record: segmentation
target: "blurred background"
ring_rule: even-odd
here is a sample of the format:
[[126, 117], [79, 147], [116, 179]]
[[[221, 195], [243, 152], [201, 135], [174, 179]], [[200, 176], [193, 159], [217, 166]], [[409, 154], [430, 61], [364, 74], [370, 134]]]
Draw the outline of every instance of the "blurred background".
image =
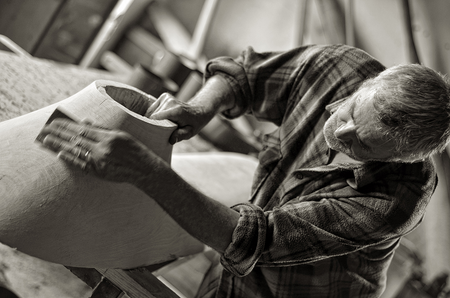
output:
[[[258, 51], [275, 50], [285, 50], [302, 44], [315, 43], [349, 43], [365, 50], [377, 58], [387, 66], [409, 62], [409, 25], [412, 30], [417, 47], [418, 54], [424, 64], [446, 73], [449, 67], [448, 54], [450, 50], [450, 41], [447, 33], [450, 23], [448, 16], [450, 4], [447, 0], [409, 0], [410, 23], [407, 19], [403, 0], [263, 0], [240, 0], [214, 1], [212, 10], [208, 11], [211, 21], [198, 25], [205, 0], [100, 0], [96, 1], [80, 0], [1, 0], [0, 5], [0, 33], [5, 35], [34, 56], [87, 66], [97, 66], [98, 61], [91, 58], [95, 40], [101, 32], [106, 46], [100, 50], [119, 51], [128, 42], [134, 42], [132, 30], [136, 26], [144, 29], [157, 38], [163, 38], [165, 45], [178, 54], [184, 51], [196, 29], [202, 31], [201, 25], [207, 27], [201, 52], [208, 58], [224, 55], [237, 56], [246, 46], [251, 45]], [[156, 11], [165, 10], [164, 14], [155, 14], [151, 8], [157, 6]], [[169, 32], [177, 35], [168, 37]]]
[[[64, 64], [72, 64], [84, 68], [94, 68], [124, 75], [130, 83], [157, 97], [162, 92], [171, 92], [181, 100], [188, 100], [201, 86], [203, 68], [207, 60], [219, 56], [237, 56], [246, 46], [252, 46], [257, 51], [281, 51], [307, 44], [341, 43], [359, 47], [378, 59], [387, 67], [404, 63], [421, 63], [446, 75], [450, 70], [450, 1], [444, 0], [196, 0], [0, 0], [0, 49]], [[422, 225], [405, 239], [397, 253], [389, 273], [388, 287], [384, 297], [450, 297], [446, 283], [450, 267], [450, 205], [448, 179], [450, 165], [448, 152], [435, 157], [440, 181]], [[232, 122], [217, 118], [202, 132], [202, 136], [221, 150], [256, 155], [260, 146], [260, 136], [273, 129], [272, 125], [256, 123], [248, 117]], [[149, 81], [162, 87], [147, 89]], [[147, 83], [142, 84], [143, 75]]]

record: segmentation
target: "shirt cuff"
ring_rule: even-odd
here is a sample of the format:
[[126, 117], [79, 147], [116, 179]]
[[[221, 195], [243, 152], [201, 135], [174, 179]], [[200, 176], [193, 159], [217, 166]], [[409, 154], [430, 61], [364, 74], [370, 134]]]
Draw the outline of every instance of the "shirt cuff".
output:
[[221, 257], [221, 263], [226, 270], [235, 275], [241, 277], [250, 273], [264, 251], [267, 226], [267, 219], [262, 209], [252, 204], [240, 204], [232, 207], [232, 208], [240, 213], [240, 218], [232, 236], [232, 241]]
[[230, 119], [238, 117], [247, 112], [249, 98], [252, 96], [248, 86], [248, 82], [243, 67], [237, 63], [232, 59], [228, 57], [221, 57], [209, 61], [206, 66], [205, 78], [206, 80], [215, 75], [221, 75], [227, 81], [233, 92], [235, 100], [235, 104], [232, 108], [222, 112], [223, 116]]

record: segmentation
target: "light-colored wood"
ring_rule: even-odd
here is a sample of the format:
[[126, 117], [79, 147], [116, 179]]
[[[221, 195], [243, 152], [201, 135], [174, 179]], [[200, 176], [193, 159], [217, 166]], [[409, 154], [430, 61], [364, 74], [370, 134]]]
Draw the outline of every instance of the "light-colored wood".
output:
[[316, 5], [319, 10], [320, 20], [322, 24], [323, 28], [327, 35], [328, 40], [330, 44], [341, 44], [345, 43], [345, 20], [343, 15], [339, 8], [339, 4], [337, 0], [316, 0]]
[[18, 297], [23, 298], [85, 298], [90, 297], [91, 289], [68, 270], [61, 265], [51, 263], [29, 256], [0, 243], [0, 285], [9, 289], [16, 293]]
[[[105, 79], [123, 82], [127, 79], [120, 74], [92, 69], [85, 69], [72, 65], [67, 65], [34, 58], [25, 60], [13, 53], [0, 51], [0, 66], [2, 70], [0, 74], [0, 121], [4, 121], [39, 109], [65, 99], [69, 96], [78, 92], [95, 80]], [[27, 255], [4, 244], [0, 244], [0, 284], [14, 291], [22, 298], [88, 298], [93, 290], [88, 288], [82, 281], [62, 265], [52, 263]], [[199, 137], [195, 137], [189, 140], [178, 143], [173, 147], [173, 152], [195, 152], [216, 150], [210, 144]]]
[[173, 154], [172, 159], [172, 168], [185, 180], [205, 194], [229, 207], [239, 203], [247, 202], [251, 194], [251, 186], [254, 173], [258, 164], [256, 158], [250, 156], [237, 153], [219, 152], [205, 152], [201, 153], [187, 153]]
[[100, 65], [104, 67], [107, 70], [114, 73], [121, 73], [128, 76], [132, 73], [133, 69], [133, 67], [115, 53], [110, 51], [105, 51], [101, 56], [100, 61]]
[[[47, 106], [61, 100], [81, 90], [95, 80], [101, 79], [120, 80], [122, 75], [114, 74], [103, 71], [90, 69], [86, 70], [73, 65], [65, 65], [35, 58], [25, 60], [21, 56], [8, 52], [0, 51], [0, 102], [0, 121], [4, 121]], [[15, 292], [20, 298], [74, 298], [89, 297], [92, 290], [62, 265], [50, 263], [27, 255], [0, 243], [1, 284]]]
[[206, 0], [203, 6], [199, 17], [197, 21], [195, 29], [192, 35], [192, 39], [188, 50], [186, 54], [191, 60], [196, 61], [201, 57], [205, 43], [206, 37], [208, 33], [213, 18], [218, 5], [219, 0]]
[[111, 269], [97, 269], [101, 274], [113, 283], [131, 298], [179, 298], [175, 294], [156, 278], [151, 272], [137, 269], [128, 271], [129, 270]]
[[152, 21], [166, 48], [170, 51], [178, 55], [184, 54], [189, 47], [191, 40], [191, 34], [187, 30], [178, 20], [164, 4], [156, 1], [149, 5], [148, 10], [149, 15]]
[[143, 9], [150, 4], [154, 0], [119, 0], [104, 23], [97, 35], [87, 50], [80, 63], [80, 66], [87, 68], [88, 67], [97, 67], [101, 59], [103, 53], [114, 48], [124, 33], [135, 21], [141, 14]]
[[355, 46], [355, 39], [354, 18], [354, 4], [353, 0], [345, 0], [345, 15], [344, 13], [345, 19], [345, 36], [346, 44], [351, 46]]
[[[10, 53], [0, 51], [0, 65], [3, 70], [0, 75], [0, 122], [40, 109], [63, 100], [69, 96], [78, 92], [94, 80], [103, 79], [126, 81], [126, 77], [92, 69], [80, 69], [79, 67], [52, 63], [52, 62], [34, 58], [28, 61], [23, 60], [19, 57]], [[90, 297], [91, 290], [80, 280], [63, 266], [58, 264], [54, 264], [25, 254], [1, 243], [0, 248], [1, 275], [0, 282], [17, 293], [22, 298], [71, 298]], [[199, 176], [196, 186], [204, 191], [208, 186], [208, 181], [201, 181], [207, 177], [207, 170], [201, 171], [202, 164], [206, 164], [209, 159], [212, 163], [217, 157], [213, 157], [211, 153], [204, 155], [197, 152], [218, 151], [210, 144], [197, 136], [189, 140], [178, 143], [173, 147], [172, 165], [177, 172], [184, 177], [189, 177], [189, 168], [193, 174], [205, 173]], [[213, 165], [209, 164], [206, 168], [210, 174], [219, 174], [219, 179], [223, 179], [220, 185], [226, 184], [227, 177], [235, 180], [242, 175], [235, 172], [240, 168], [243, 156], [238, 155], [234, 163], [240, 166], [229, 171], [217, 169], [212, 173]], [[250, 170], [241, 187], [243, 190], [241, 198], [245, 201], [249, 194], [250, 185], [244, 185], [251, 181], [252, 171]], [[247, 161], [253, 166], [254, 159], [250, 157]], [[221, 193], [227, 186], [222, 186]], [[209, 195], [215, 195], [210, 190]], [[36, 132], [41, 128], [35, 127]], [[171, 267], [175, 273], [176, 268]], [[215, 152], [220, 155], [225, 153]], [[212, 183], [212, 187], [218, 183]], [[234, 158], [232, 153], [230, 159]], [[221, 167], [225, 166], [221, 162]]]
[[194, 298], [197, 293], [205, 275], [211, 266], [211, 261], [202, 253], [196, 255], [182, 258], [180, 263], [175, 266], [167, 265], [173, 270], [168, 270], [159, 274], [155, 271], [154, 275], [166, 285], [172, 289], [177, 295], [188, 298]]
[[3, 35], [0, 35], [0, 44], [2, 44], [8, 48], [10, 50], [16, 54], [21, 56], [24, 60], [25, 59], [33, 57], [26, 51], [8, 37]]
[[70, 167], [56, 158], [54, 153], [41, 147], [34, 139], [57, 105], [79, 119], [88, 118], [98, 125], [128, 131], [168, 162], [171, 157], [171, 147], [167, 140], [176, 126], [168, 121], [154, 121], [142, 116], [154, 98], [130, 86], [109, 81], [96, 81], [81, 91], [61, 102], [0, 124], [0, 134], [3, 140], [0, 144], [0, 153], [2, 160], [0, 171], [0, 241], [25, 253], [48, 261], [75, 267], [132, 268], [161, 262], [202, 251], [203, 245], [186, 233], [162, 210], [156, 202], [131, 185], [113, 183], [101, 180]]
[[127, 38], [134, 43], [144, 51], [145, 51], [148, 56], [152, 57], [156, 54], [161, 51], [165, 51], [165, 47], [163, 43], [159, 39], [148, 32], [140, 26], [137, 25], [132, 28], [126, 33], [126, 38]]

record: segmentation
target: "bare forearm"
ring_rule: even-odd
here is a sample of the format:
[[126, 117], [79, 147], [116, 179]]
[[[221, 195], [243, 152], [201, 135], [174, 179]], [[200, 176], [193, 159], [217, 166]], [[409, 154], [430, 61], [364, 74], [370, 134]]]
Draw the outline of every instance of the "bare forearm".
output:
[[89, 125], [76, 123], [65, 119], [55, 119], [41, 131], [44, 146], [58, 153], [58, 157], [66, 162], [91, 172], [99, 177], [110, 181], [131, 183], [143, 191], [152, 198], [183, 228], [189, 233], [207, 245], [221, 252], [225, 250], [231, 241], [232, 234], [239, 218], [239, 214], [234, 211], [199, 192], [174, 172], [169, 165], [144, 145], [127, 133], [121, 131], [107, 130]]
[[208, 110], [215, 111], [215, 113], [219, 113], [224, 111], [233, 107], [235, 103], [235, 100], [233, 92], [224, 78], [218, 75], [215, 75], [207, 80], [205, 84], [195, 97], [190, 101], [190, 104], [198, 104], [204, 106]]
[[206, 196], [198, 191], [179, 176], [165, 163], [161, 160], [155, 159], [151, 169], [148, 174], [137, 183], [138, 187], [151, 197], [184, 229], [194, 237], [211, 247], [220, 252], [224, 251], [231, 241], [232, 234], [239, 218], [239, 213]]

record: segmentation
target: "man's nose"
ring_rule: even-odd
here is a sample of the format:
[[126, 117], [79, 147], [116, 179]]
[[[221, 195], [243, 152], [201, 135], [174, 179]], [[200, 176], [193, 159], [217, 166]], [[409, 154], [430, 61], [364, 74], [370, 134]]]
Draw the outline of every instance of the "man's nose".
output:
[[348, 140], [352, 140], [355, 132], [356, 128], [354, 124], [353, 120], [349, 120], [351, 121], [348, 121], [339, 127], [338, 128], [334, 133], [335, 137], [340, 140], [344, 141]]

